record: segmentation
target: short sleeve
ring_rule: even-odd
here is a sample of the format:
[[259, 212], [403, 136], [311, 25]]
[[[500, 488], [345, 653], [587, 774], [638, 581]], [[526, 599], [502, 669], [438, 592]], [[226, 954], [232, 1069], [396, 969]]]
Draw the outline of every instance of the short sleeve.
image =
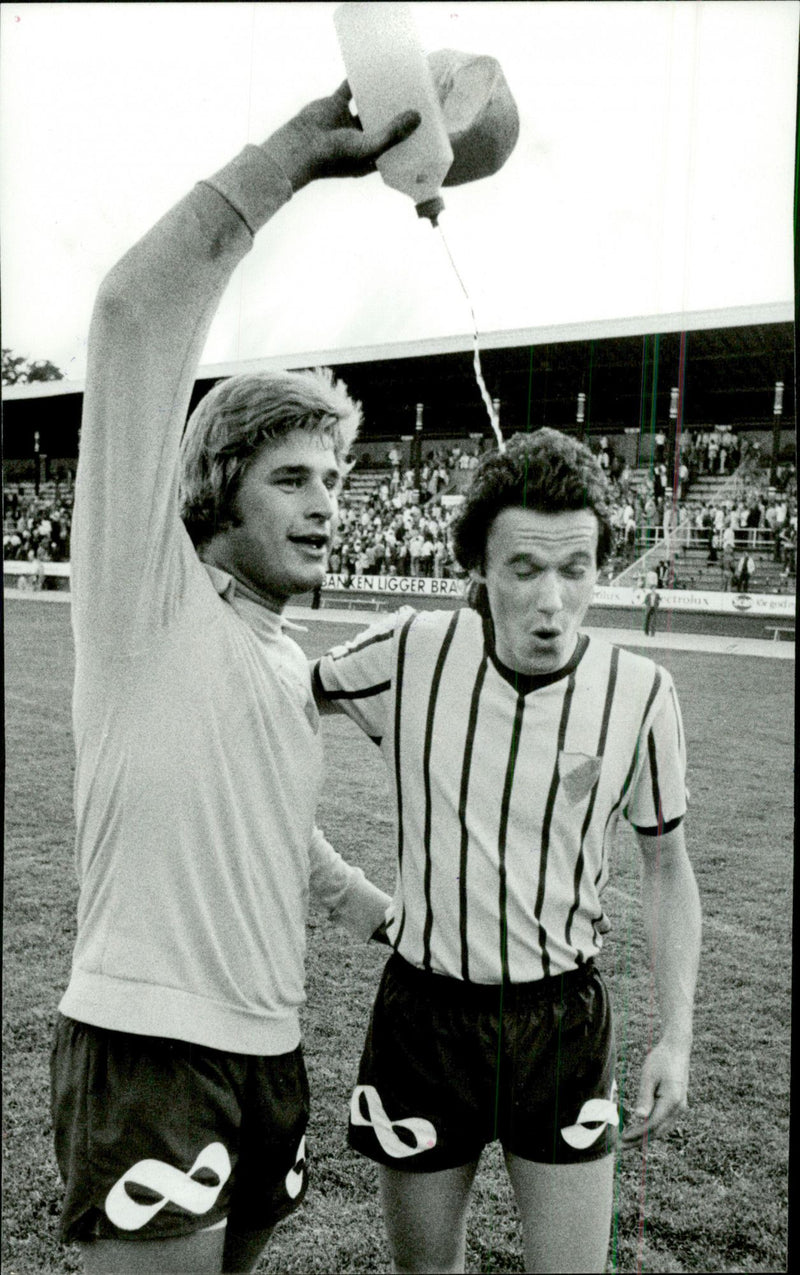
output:
[[686, 784], [686, 757], [685, 736], [679, 703], [671, 676], [662, 668], [660, 672], [660, 683], [651, 712], [644, 724], [639, 742], [636, 768], [629, 799], [623, 811], [626, 818], [638, 832], [647, 835], [658, 835], [668, 832], [680, 823], [687, 811], [688, 795]]
[[314, 664], [312, 675], [315, 696], [321, 701], [334, 701], [371, 738], [379, 745], [384, 736], [390, 711], [398, 635], [404, 625], [417, 614], [411, 607], [404, 607], [372, 625], [348, 643], [333, 648]]

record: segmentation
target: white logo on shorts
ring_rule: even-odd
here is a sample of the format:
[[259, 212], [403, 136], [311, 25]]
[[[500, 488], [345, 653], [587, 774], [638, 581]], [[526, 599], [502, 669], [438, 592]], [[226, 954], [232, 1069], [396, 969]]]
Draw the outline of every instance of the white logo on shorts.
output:
[[286, 1190], [291, 1199], [296, 1199], [302, 1188], [304, 1179], [306, 1148], [306, 1139], [303, 1135], [298, 1148], [295, 1163], [287, 1175], [285, 1181]]
[[584, 1102], [576, 1123], [561, 1130], [561, 1135], [570, 1146], [579, 1150], [586, 1149], [599, 1139], [608, 1123], [618, 1127], [619, 1117], [616, 1102], [616, 1082], [614, 1082], [611, 1100], [594, 1098]]
[[[386, 1113], [377, 1090], [371, 1085], [357, 1085], [352, 1096], [350, 1110], [351, 1123], [355, 1126], [371, 1126], [383, 1150], [393, 1157], [402, 1158], [414, 1155], [434, 1147], [437, 1140], [436, 1130], [432, 1123], [422, 1117], [412, 1117], [392, 1122]], [[408, 1131], [414, 1139], [413, 1146], [400, 1139], [394, 1131], [400, 1128]], [[369, 1113], [367, 1119], [362, 1115], [360, 1101], [363, 1095]]]
[[[140, 1229], [170, 1201], [192, 1213], [202, 1215], [212, 1208], [230, 1175], [232, 1166], [226, 1149], [221, 1142], [213, 1142], [203, 1149], [187, 1173], [156, 1159], [142, 1159], [125, 1172], [108, 1193], [105, 1203], [105, 1211], [111, 1222], [120, 1229], [131, 1231]], [[153, 1204], [142, 1204], [132, 1199], [125, 1188], [129, 1182], [158, 1193], [163, 1197]], [[206, 1185], [192, 1176], [202, 1169], [210, 1170], [219, 1178], [216, 1185]]]

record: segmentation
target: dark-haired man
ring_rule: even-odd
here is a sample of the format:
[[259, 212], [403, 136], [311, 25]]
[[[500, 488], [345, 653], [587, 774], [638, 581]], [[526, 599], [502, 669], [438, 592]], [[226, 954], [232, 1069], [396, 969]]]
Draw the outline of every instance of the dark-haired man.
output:
[[318, 702], [345, 710], [381, 747], [397, 807], [398, 873], [388, 932], [393, 951], [378, 991], [350, 1111], [350, 1144], [379, 1163], [385, 1220], [397, 1271], [463, 1271], [467, 1201], [483, 1145], [499, 1138], [522, 1217], [526, 1271], [603, 1271], [611, 1218], [613, 1158], [618, 1126], [613, 1025], [606, 988], [594, 964], [609, 926], [600, 900], [609, 875], [609, 853], [620, 813], [635, 828], [642, 856], [645, 919], [663, 1020], [663, 1033], [644, 1066], [633, 1123], [621, 1135], [625, 1145], [664, 1130], [685, 1106], [700, 928], [699, 899], [681, 828], [686, 807], [684, 734], [673, 682], [663, 667], [580, 632], [599, 570], [612, 544], [605, 478], [587, 448], [545, 428], [482, 458], [454, 528], [455, 556], [472, 577], [470, 607], [446, 612], [399, 611], [321, 659], [313, 672]]

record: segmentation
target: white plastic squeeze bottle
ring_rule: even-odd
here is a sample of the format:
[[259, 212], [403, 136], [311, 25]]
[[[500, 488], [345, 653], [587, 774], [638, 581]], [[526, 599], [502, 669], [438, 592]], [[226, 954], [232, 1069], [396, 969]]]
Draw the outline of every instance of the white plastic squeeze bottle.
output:
[[454, 159], [432, 73], [416, 32], [410, 4], [348, 0], [335, 11], [334, 22], [349, 82], [363, 129], [381, 129], [403, 110], [417, 110], [422, 120], [412, 135], [377, 159], [377, 168], [386, 184], [412, 197], [419, 216], [428, 218], [434, 226], [444, 205], [439, 191]]

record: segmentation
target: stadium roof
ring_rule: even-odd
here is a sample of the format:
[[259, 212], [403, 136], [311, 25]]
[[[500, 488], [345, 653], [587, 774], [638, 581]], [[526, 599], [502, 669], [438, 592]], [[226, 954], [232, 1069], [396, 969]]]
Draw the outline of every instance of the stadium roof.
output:
[[[682, 340], [679, 331], [656, 334], [546, 342], [497, 347], [484, 344], [480, 361], [489, 393], [500, 400], [501, 423], [505, 434], [546, 424], [567, 429], [575, 425], [578, 392], [586, 395], [585, 424], [590, 433], [642, 428], [669, 420], [670, 390], [677, 385]], [[782, 426], [793, 430], [795, 422], [794, 325], [785, 323], [704, 329], [685, 333], [683, 420], [685, 428], [714, 423], [763, 428], [772, 427], [775, 382], [784, 382]], [[471, 348], [369, 359], [327, 360], [365, 409], [364, 437], [393, 437], [414, 432], [416, 403], [423, 403], [425, 435], [488, 433], [489, 421], [475, 381]], [[74, 455], [82, 401], [82, 383], [63, 381], [4, 388], [4, 444], [6, 457], [31, 455], [32, 430], [40, 430], [42, 450], [52, 455]], [[283, 360], [265, 360], [251, 363], [201, 368], [192, 398], [192, 407], [220, 376], [287, 363]], [[313, 358], [303, 365], [311, 366], [323, 360]]]

